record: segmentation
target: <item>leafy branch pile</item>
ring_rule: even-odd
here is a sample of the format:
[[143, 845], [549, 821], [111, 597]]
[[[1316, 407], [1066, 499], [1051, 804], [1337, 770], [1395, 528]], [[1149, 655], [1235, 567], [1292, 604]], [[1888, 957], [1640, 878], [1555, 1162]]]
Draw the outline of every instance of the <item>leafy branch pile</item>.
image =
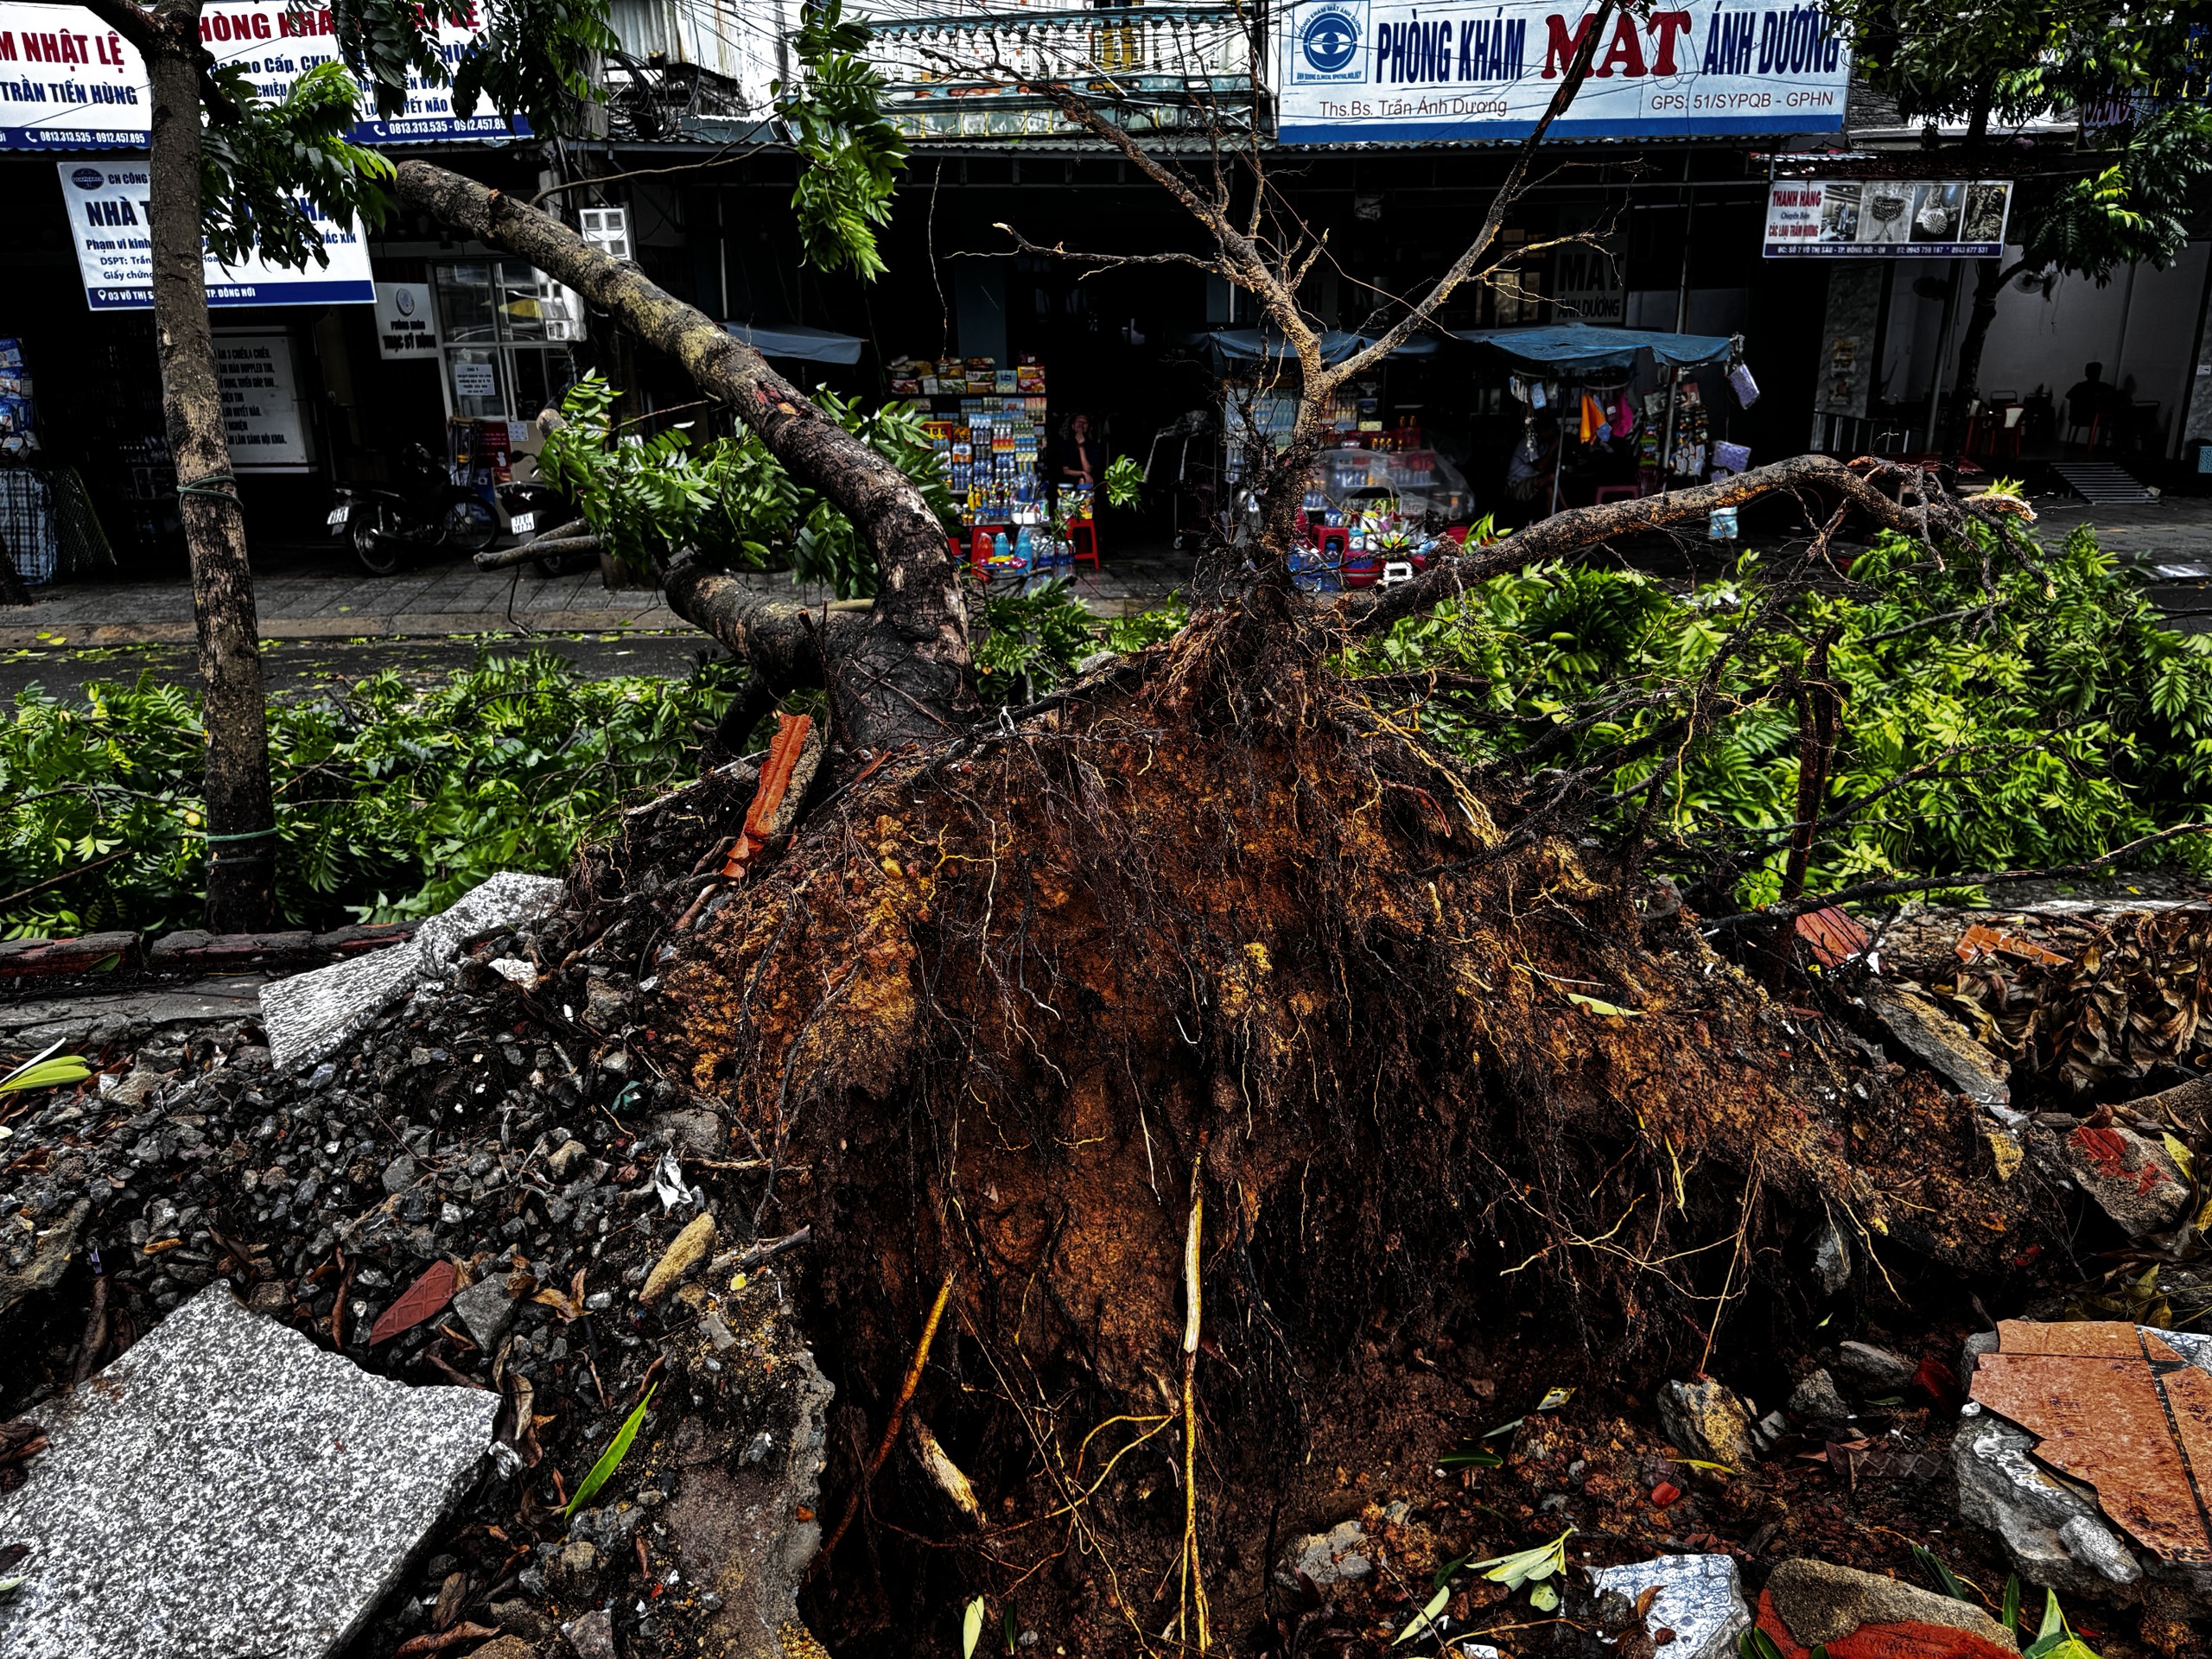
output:
[[[2052, 553], [1981, 547], [1986, 563], [1934, 561], [1923, 545], [1887, 535], [1840, 573], [1823, 560], [1773, 567], [1747, 554], [1729, 575], [1680, 594], [1638, 572], [1546, 563], [1473, 588], [1464, 604], [1404, 621], [1350, 659], [1389, 698], [1405, 696], [1421, 728], [1491, 775], [1517, 775], [1616, 832], [1643, 833], [1656, 868], [1692, 879], [1705, 903], [1760, 904], [1783, 896], [1806, 757], [1825, 770], [1802, 878], [1815, 892], [1863, 880], [2060, 866], [2177, 826], [2204, 822], [2212, 791], [2212, 639], [2176, 634], [2084, 526]], [[2212, 869], [2212, 836], [2182, 835], [2163, 850], [2188, 868]], [[1834, 724], [1822, 744], [1817, 718], [1824, 702]]]
[[[427, 690], [386, 671], [335, 697], [271, 710], [270, 753], [278, 827], [278, 905], [287, 925], [328, 927], [352, 919], [392, 919], [435, 912], [498, 869], [560, 874], [582, 841], [603, 833], [621, 806], [691, 776], [700, 738], [731, 702], [741, 671], [728, 662], [703, 665], [685, 679], [586, 679], [551, 652], [486, 657]], [[8, 804], [0, 859], [0, 925], [9, 937], [198, 925], [204, 827], [200, 784], [204, 738], [196, 697], [143, 675], [135, 684], [94, 683], [80, 702], [24, 691], [0, 730], [0, 787]]]

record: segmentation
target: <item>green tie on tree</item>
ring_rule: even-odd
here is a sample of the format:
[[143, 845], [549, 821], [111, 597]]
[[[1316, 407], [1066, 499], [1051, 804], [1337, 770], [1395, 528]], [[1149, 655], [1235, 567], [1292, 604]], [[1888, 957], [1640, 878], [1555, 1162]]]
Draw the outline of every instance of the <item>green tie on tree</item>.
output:
[[[2152, 0], [1999, 0], [1963, 9], [1940, 0], [1827, 0], [1829, 12], [1850, 27], [1859, 72], [1877, 90], [1895, 99], [1905, 119], [1927, 123], [1927, 149], [1913, 162], [1922, 175], [2017, 180], [2008, 238], [2021, 250], [2016, 260], [1980, 259], [1939, 436], [1946, 457], [1955, 461], [1964, 444], [1966, 412], [1979, 397], [1980, 359], [2005, 284], [2023, 274], [2050, 271], [2086, 277], [2102, 286], [2120, 267], [2139, 261], [2164, 268], [2186, 245], [2191, 189], [2212, 164], [2212, 111], [2202, 103], [2212, 56], [2203, 8]], [[2052, 121], [2075, 123], [2073, 134], [2051, 133]]]
[[[206, 734], [207, 925], [213, 931], [258, 931], [271, 923], [276, 839], [269, 779], [265, 705], [245, 528], [227, 450], [204, 284], [203, 246], [226, 264], [255, 257], [292, 269], [327, 263], [321, 235], [308, 207], [339, 221], [381, 220], [391, 167], [381, 156], [349, 142], [365, 91], [387, 118], [404, 111], [410, 77], [452, 87], [456, 110], [467, 116], [481, 102], [543, 132], [560, 130], [593, 92], [586, 73], [595, 54], [613, 46], [602, 0], [469, 0], [418, 5], [405, 0], [340, 0], [331, 9], [339, 61], [315, 66], [281, 100], [257, 98], [242, 67], [217, 66], [200, 40], [201, 0], [86, 0], [89, 9], [143, 56], [150, 85], [149, 232], [155, 319], [167, 431], [190, 556]], [[481, 26], [473, 48], [450, 70], [437, 49], [436, 28], [474, 16]]]

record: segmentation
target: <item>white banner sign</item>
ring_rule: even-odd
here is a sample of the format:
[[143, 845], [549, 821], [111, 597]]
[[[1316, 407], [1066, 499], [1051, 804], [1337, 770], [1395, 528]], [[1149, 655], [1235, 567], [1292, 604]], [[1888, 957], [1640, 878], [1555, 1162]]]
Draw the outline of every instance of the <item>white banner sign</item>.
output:
[[[143, 149], [148, 144], [150, 113], [146, 71], [138, 53], [82, 7], [0, 2], [0, 149]], [[252, 78], [257, 97], [281, 99], [305, 70], [336, 56], [329, 10], [293, 11], [285, 0], [213, 0], [200, 16], [200, 41], [219, 64], [238, 64]], [[466, 120], [454, 115], [448, 89], [411, 83], [405, 110], [398, 118], [384, 121], [365, 98], [361, 120], [350, 137], [370, 144], [501, 137], [528, 129], [483, 111]], [[465, 24], [440, 23], [437, 48], [450, 67], [468, 48], [477, 33], [473, 4]]]
[[1770, 186], [1763, 246], [1766, 257], [2003, 257], [2012, 184], [2003, 181], [1777, 181]]
[[375, 283], [376, 328], [381, 359], [435, 361], [441, 344], [431, 289], [428, 284]]
[[[1279, 137], [1287, 143], [1512, 140], [1533, 131], [1598, 13], [1544, 0], [1288, 0], [1280, 10]], [[1705, 0], [1669, 7], [1663, 3], [1645, 16], [1619, 10], [1599, 43], [1588, 78], [1549, 134], [1563, 138], [1813, 133], [1841, 130], [1850, 66], [1843, 39], [1819, 6], [1764, 7]]]
[[[147, 215], [149, 165], [138, 157], [111, 156], [57, 163], [60, 186], [90, 307], [94, 310], [149, 308], [152, 303], [152, 264]], [[348, 226], [318, 219], [329, 264], [294, 271], [256, 260], [234, 270], [207, 255], [204, 274], [209, 307], [371, 303], [374, 297], [368, 251], [358, 220]]]
[[305, 422], [299, 404], [290, 341], [282, 334], [244, 335], [217, 334], [213, 340], [219, 389], [225, 418], [226, 442], [234, 472], [302, 472], [310, 470], [313, 458]]

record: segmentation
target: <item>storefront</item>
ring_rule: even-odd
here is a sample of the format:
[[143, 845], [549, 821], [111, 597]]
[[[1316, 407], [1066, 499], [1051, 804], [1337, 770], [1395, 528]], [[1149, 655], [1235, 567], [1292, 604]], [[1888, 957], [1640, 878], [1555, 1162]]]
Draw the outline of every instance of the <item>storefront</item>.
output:
[[[29, 579], [71, 575], [111, 563], [126, 574], [178, 569], [185, 561], [152, 345], [150, 253], [146, 234], [146, 83], [135, 52], [73, 6], [0, 3], [0, 200], [13, 234], [10, 282], [0, 302], [0, 534]], [[575, 300], [529, 269], [440, 242], [433, 227], [393, 226], [377, 237], [359, 223], [322, 223], [326, 264], [296, 272], [255, 260], [235, 270], [210, 261], [206, 276], [232, 460], [261, 549], [319, 536], [334, 480], [385, 479], [404, 443], [507, 463], [509, 423], [532, 416], [571, 381], [582, 313]], [[237, 0], [206, 10], [201, 32], [217, 61], [244, 65], [267, 96], [327, 54], [327, 14], [296, 14], [284, 0]], [[456, 116], [436, 89], [423, 88], [404, 121], [363, 120], [352, 137], [372, 146], [415, 145], [509, 188], [536, 178], [504, 120]], [[469, 29], [448, 24], [453, 47], [465, 47]]]

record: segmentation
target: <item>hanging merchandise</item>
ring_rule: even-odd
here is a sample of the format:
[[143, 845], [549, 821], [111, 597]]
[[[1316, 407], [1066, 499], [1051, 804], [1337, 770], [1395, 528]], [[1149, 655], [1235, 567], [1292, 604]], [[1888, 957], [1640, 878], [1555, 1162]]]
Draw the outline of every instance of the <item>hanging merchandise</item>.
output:
[[1750, 450], [1748, 446], [1723, 440], [1713, 442], [1712, 470], [1716, 477], [1726, 474], [1738, 474], [1747, 470], [1750, 465]]
[[1685, 378], [1681, 386], [1675, 418], [1675, 442], [1669, 468], [1676, 478], [1701, 477], [1707, 467], [1710, 440], [1710, 417], [1697, 382]]
[[1708, 539], [1714, 541], [1732, 541], [1738, 536], [1738, 509], [1732, 506], [1713, 508], [1710, 513], [1708, 527]]
[[1606, 441], [1611, 435], [1603, 407], [1586, 391], [1580, 398], [1580, 438], [1584, 444]]
[[1727, 371], [1726, 379], [1742, 407], [1747, 410], [1756, 403], [1761, 393], [1746, 364], [1738, 361]]
[[1529, 401], [1532, 409], [1541, 410], [1548, 407], [1548, 402], [1546, 385], [1541, 381], [1530, 382], [1529, 390], [1530, 393]]
[[1511, 396], [1517, 401], [1525, 404], [1531, 403], [1531, 384], [1517, 373], [1509, 377], [1509, 387]]
[[1618, 395], [1612, 425], [1616, 435], [1624, 438], [1634, 435], [1637, 429], [1637, 417], [1630, 394], [1624, 387]]

